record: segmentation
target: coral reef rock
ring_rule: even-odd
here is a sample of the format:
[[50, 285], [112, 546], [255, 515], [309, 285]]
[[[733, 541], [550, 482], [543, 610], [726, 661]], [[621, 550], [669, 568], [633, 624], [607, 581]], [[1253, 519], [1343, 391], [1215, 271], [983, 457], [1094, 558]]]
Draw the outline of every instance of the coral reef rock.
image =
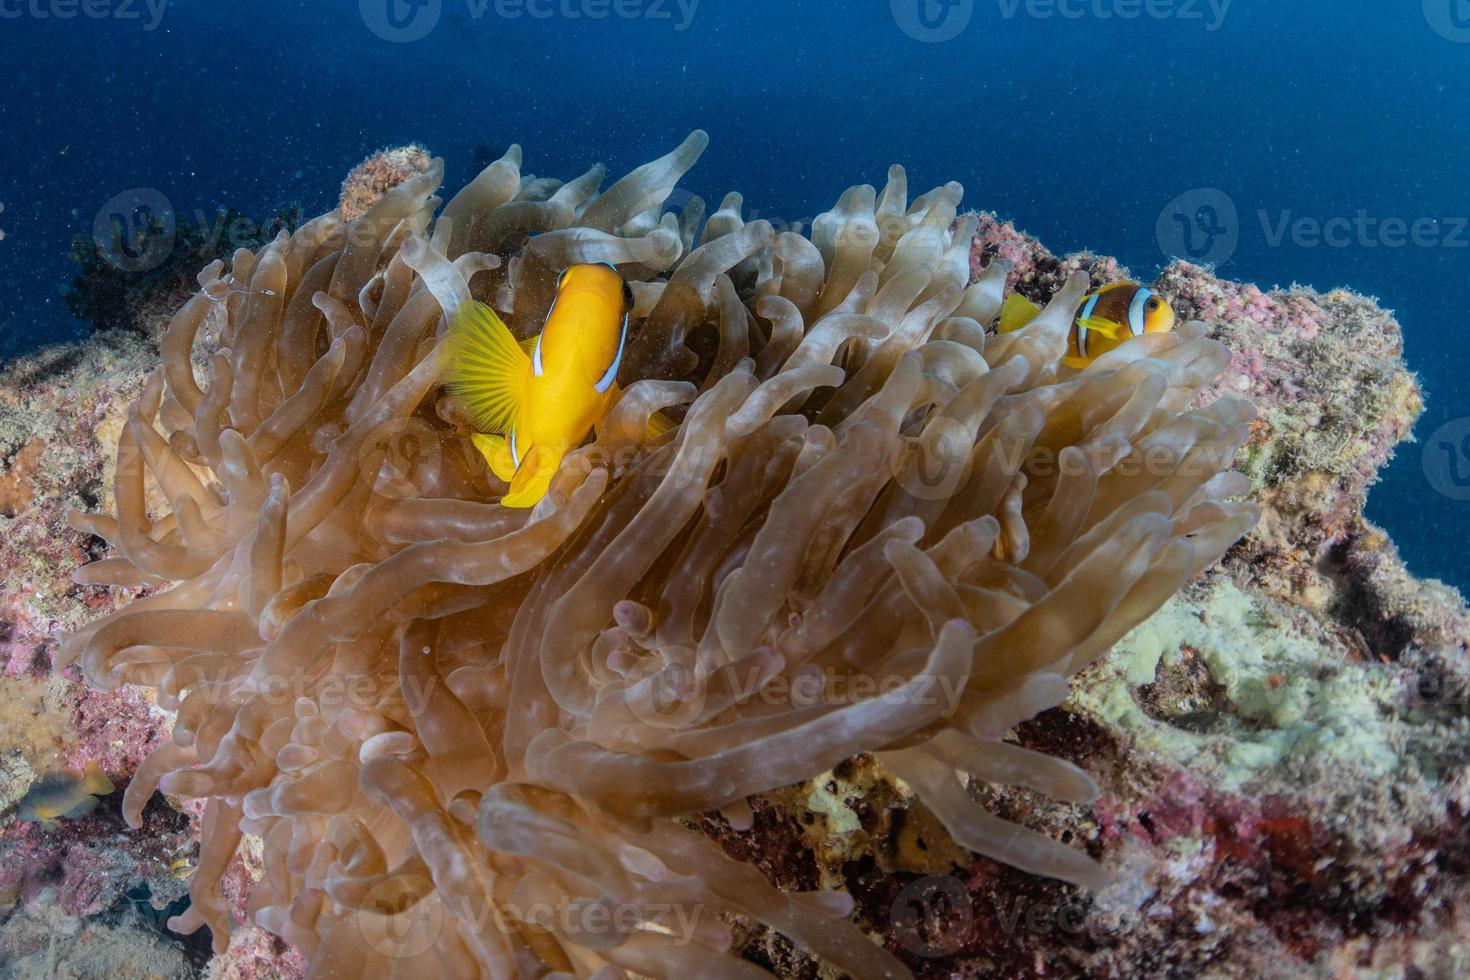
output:
[[363, 215], [389, 191], [411, 177], [428, 171], [432, 162], [432, 154], [420, 145], [410, 144], [405, 146], [383, 149], [369, 156], [354, 168], [345, 179], [341, 188], [339, 209], [344, 220], [351, 221]]

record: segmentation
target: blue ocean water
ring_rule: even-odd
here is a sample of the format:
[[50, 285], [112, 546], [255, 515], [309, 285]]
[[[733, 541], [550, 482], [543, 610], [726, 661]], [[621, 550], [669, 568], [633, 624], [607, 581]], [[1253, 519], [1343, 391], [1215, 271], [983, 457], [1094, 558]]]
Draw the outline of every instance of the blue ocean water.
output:
[[[667, 150], [695, 126], [709, 130], [713, 146], [686, 184], [709, 200], [738, 189], [757, 216], [795, 220], [823, 211], [849, 183], [881, 181], [888, 163], [904, 162], [915, 186], [961, 180], [970, 206], [1007, 215], [1058, 252], [1085, 247], [1115, 255], [1146, 277], [1166, 261], [1156, 225], [1171, 202], [1217, 188], [1234, 211], [1208, 221], [1223, 274], [1264, 284], [1347, 285], [1377, 297], [1403, 321], [1409, 364], [1422, 375], [1429, 398], [1418, 444], [1402, 449], [1370, 501], [1369, 515], [1389, 529], [1415, 571], [1470, 588], [1460, 547], [1470, 536], [1470, 506], [1457, 478], [1470, 472], [1470, 387], [1462, 318], [1470, 304], [1470, 3], [1465, 0], [1345, 0], [1330, 4], [1224, 0], [250, 0], [0, 0], [0, 274], [7, 286], [0, 310], [0, 356], [83, 334], [64, 302], [69, 244], [114, 196], [141, 187], [161, 193], [184, 220], [229, 206], [262, 223], [295, 202], [312, 215], [331, 208], [344, 172], [375, 148], [417, 139], [447, 159], [451, 188], [472, 177], [477, 156], [522, 142], [528, 171], [568, 177], [603, 159], [616, 174]], [[1355, 221], [1355, 230], [1331, 243], [1275, 232], [1298, 219]], [[1421, 229], [1406, 241], [1393, 222]]]

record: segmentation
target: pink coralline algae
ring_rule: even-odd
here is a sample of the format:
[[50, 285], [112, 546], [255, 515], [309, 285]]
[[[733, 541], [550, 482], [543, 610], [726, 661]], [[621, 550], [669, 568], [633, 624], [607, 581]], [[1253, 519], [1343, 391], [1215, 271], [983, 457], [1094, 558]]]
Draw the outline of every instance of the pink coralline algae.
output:
[[430, 166], [433, 154], [417, 143], [403, 146], [383, 149], [369, 156], [349, 173], [342, 186], [339, 206], [344, 221], [351, 221], [362, 215], [388, 191], [415, 175], [426, 172]]
[[[94, 543], [68, 526], [68, 510], [92, 506], [111, 493], [106, 481], [113, 462], [102, 452], [102, 438], [116, 427], [156, 353], [139, 334], [110, 332], [82, 345], [46, 349], [8, 363], [0, 374], [0, 482], [7, 492], [0, 518], [0, 714], [0, 890], [0, 963], [13, 965], [21, 975], [96, 975], [97, 964], [130, 951], [161, 975], [186, 975], [180, 944], [152, 930], [120, 921], [98, 932], [99, 915], [134, 922], [129, 893], [167, 903], [185, 892], [173, 866], [188, 859], [196, 846], [186, 817], [154, 806], [143, 834], [127, 836], [117, 810], [122, 786], [140, 761], [166, 734], [158, 713], [141, 693], [130, 690], [102, 693], [89, 690], [74, 671], [58, 676], [50, 671], [56, 635], [116, 606], [119, 597], [72, 581], [74, 571], [97, 556]], [[80, 769], [94, 759], [118, 786], [92, 813], [48, 829], [16, 819], [16, 805], [33, 783], [47, 773], [69, 767]], [[106, 933], [105, 945], [88, 940]]]

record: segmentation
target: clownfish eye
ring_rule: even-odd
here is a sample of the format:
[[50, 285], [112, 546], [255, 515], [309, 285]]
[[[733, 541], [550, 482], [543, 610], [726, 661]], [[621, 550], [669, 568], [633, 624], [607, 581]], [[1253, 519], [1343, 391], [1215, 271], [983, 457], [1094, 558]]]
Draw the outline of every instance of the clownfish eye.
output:
[[1161, 301], [1157, 298], [1150, 298], [1146, 304], [1146, 308], [1150, 313], [1156, 310], [1161, 306]]

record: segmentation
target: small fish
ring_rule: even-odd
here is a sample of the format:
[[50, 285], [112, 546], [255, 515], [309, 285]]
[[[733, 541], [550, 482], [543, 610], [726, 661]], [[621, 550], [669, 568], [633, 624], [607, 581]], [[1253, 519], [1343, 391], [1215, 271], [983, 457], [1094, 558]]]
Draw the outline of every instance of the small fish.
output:
[[[1175, 327], [1176, 315], [1171, 306], [1149, 288], [1135, 282], [1121, 281], [1104, 286], [1085, 299], [1076, 318], [1063, 362], [1067, 367], [1082, 368], [1131, 338], [1148, 333], [1167, 333]], [[1019, 329], [1034, 320], [1041, 310], [1025, 297], [1013, 293], [1008, 296], [1002, 309], [999, 333], [1007, 333]]]
[[544, 497], [564, 455], [578, 446], [621, 396], [616, 380], [627, 338], [629, 315], [633, 305], [632, 290], [611, 264], [572, 265], [560, 277], [555, 298], [538, 336], [519, 343], [498, 315], [488, 306], [474, 301], [462, 305], [450, 326], [445, 378], [451, 393], [458, 398], [477, 431], [472, 440], [496, 475], [511, 485], [501, 505], [518, 508], [532, 507]]
[[56, 829], [61, 818], [78, 818], [91, 812], [99, 803], [98, 797], [112, 793], [115, 787], [94, 759], [87, 763], [85, 770], [65, 769], [42, 776], [30, 789], [20, 802], [19, 816], [22, 820], [39, 823], [47, 829]]

